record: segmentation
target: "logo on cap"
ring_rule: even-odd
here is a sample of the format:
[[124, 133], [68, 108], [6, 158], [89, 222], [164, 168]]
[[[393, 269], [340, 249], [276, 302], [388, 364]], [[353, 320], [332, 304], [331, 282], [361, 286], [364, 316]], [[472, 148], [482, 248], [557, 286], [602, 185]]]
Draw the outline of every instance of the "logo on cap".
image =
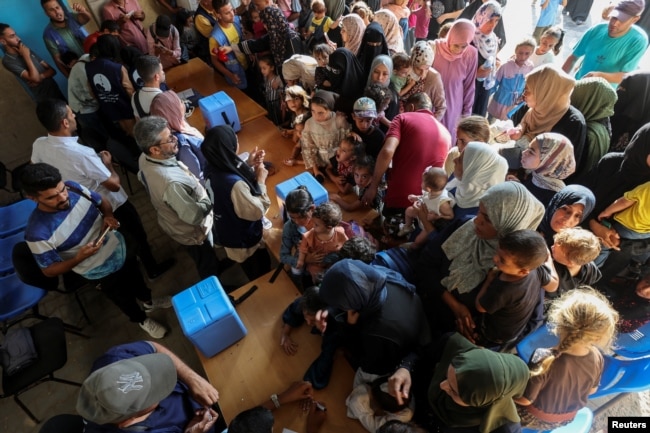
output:
[[138, 391], [143, 389], [143, 387], [140, 383], [144, 382], [142, 375], [137, 371], [130, 374], [122, 374], [117, 381], [117, 383], [122, 385], [117, 388], [125, 394], [131, 391]]

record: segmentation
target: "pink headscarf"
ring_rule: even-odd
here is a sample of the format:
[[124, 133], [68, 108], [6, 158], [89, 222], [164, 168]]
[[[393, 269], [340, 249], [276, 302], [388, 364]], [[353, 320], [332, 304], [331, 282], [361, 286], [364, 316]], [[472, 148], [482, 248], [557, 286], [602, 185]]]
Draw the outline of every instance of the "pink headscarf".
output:
[[175, 92], [170, 90], [157, 95], [152, 101], [150, 111], [151, 115], [156, 115], [166, 119], [172, 132], [179, 132], [185, 134], [200, 137], [204, 137], [197, 129], [189, 125], [185, 119], [185, 106]]
[[475, 25], [470, 20], [464, 19], [459, 19], [453, 23], [445, 39], [438, 39], [432, 42], [434, 43], [436, 52], [440, 54], [445, 59], [450, 62], [458, 59], [462, 57], [464, 53], [455, 54], [451, 52], [451, 45], [456, 44], [470, 44], [473, 40], [476, 29]]

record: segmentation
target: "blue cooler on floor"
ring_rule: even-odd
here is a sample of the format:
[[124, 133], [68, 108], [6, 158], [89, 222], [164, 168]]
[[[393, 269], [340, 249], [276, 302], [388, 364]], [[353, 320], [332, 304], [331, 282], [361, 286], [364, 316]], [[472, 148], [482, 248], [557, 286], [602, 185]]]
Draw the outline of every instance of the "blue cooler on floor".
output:
[[284, 202], [288, 194], [293, 190], [302, 185], [306, 186], [308, 191], [310, 192], [314, 200], [315, 205], [318, 205], [328, 201], [328, 192], [315, 178], [310, 172], [304, 172], [300, 174], [276, 185], [275, 189], [278, 202], [278, 206], [282, 215], [286, 217], [284, 210]]
[[230, 125], [236, 133], [241, 130], [240, 120], [234, 102], [223, 90], [212, 95], [200, 99], [198, 103], [205, 121], [207, 129], [220, 125]]
[[201, 352], [205, 357], [212, 357], [245, 336], [247, 331], [217, 278], [212, 276], [183, 291], [172, 297], [172, 303], [184, 334]]

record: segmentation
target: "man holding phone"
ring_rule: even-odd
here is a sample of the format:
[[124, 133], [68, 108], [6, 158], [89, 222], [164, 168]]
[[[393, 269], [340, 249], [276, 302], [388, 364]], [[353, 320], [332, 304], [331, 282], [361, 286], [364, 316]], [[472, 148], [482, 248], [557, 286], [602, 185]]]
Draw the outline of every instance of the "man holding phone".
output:
[[[114, 230], [119, 227], [119, 222], [115, 219], [110, 202], [97, 193], [71, 181], [63, 182], [59, 170], [49, 164], [39, 163], [26, 166], [21, 178], [23, 190], [26, 196], [38, 204], [30, 217], [25, 232], [25, 239], [37, 263], [45, 276], [53, 277], [72, 271], [90, 280], [97, 280], [101, 285], [101, 291], [134, 322], [154, 338], [162, 338], [167, 330], [156, 321], [147, 317], [146, 313], [157, 308], [167, 308], [171, 306], [170, 297], [154, 299], [139, 270], [135, 253], [128, 251], [123, 236]], [[102, 238], [102, 232], [110, 228]]]

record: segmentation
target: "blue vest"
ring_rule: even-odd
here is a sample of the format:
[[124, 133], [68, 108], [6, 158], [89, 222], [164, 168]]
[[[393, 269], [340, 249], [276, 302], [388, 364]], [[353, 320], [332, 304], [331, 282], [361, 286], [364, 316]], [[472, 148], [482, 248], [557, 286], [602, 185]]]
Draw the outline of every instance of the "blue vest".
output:
[[[213, 230], [219, 244], [225, 247], [232, 248], [249, 248], [259, 243], [262, 237], [263, 231], [262, 223], [261, 219], [256, 221], [249, 221], [240, 218], [236, 215], [231, 197], [231, 192], [233, 187], [236, 182], [242, 179], [236, 174], [217, 172], [209, 166], [205, 173], [207, 183], [206, 187], [211, 193], [213, 201], [214, 219], [214, 223]], [[214, 189], [212, 185], [216, 186]]]
[[129, 97], [122, 85], [121, 64], [102, 58], [98, 58], [86, 64], [85, 70], [89, 84], [99, 103], [102, 113], [112, 121], [116, 121], [133, 118], [134, 116]]
[[[227, 53], [228, 61], [224, 63], [224, 64], [227, 69], [238, 76], [240, 80], [239, 84], [235, 85], [229, 77], [225, 77], [226, 81], [231, 85], [234, 85], [240, 89], [247, 89], [247, 83], [245, 71], [243, 67], [238, 61], [234, 52]], [[218, 23], [215, 23], [211, 36], [218, 42], [219, 46], [231, 46], [230, 42]], [[234, 23], [233, 24], [239, 36], [240, 41], [244, 40], [239, 16], [235, 16]]]
[[[197, 44], [195, 48], [198, 56], [203, 60], [209, 64], [211, 64], [211, 60], [209, 51], [209, 47], [208, 38], [204, 37], [199, 31], [195, 31], [198, 38]], [[210, 23], [214, 27], [217, 22], [215, 18], [208, 13], [200, 4], [195, 13], [195, 20], [196, 22], [196, 17], [201, 16], [205, 17]]]
[[[53, 40], [57, 46], [60, 54], [70, 51], [70, 48], [51, 22], [44, 28], [43, 37], [45, 39]], [[79, 41], [81, 47], [83, 47], [84, 40], [88, 35], [87, 31], [80, 25], [69, 11], [65, 11], [67, 24], [75, 38]], [[83, 55], [83, 48], [81, 53]]]

